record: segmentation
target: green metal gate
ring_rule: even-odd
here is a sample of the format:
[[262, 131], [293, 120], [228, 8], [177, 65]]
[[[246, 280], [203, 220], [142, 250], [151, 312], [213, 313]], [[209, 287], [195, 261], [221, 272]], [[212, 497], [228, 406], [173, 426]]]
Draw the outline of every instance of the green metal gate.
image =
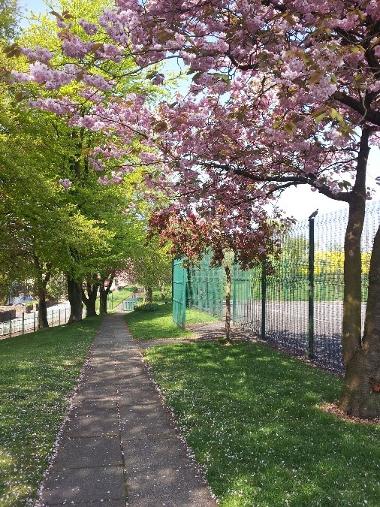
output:
[[181, 327], [185, 327], [186, 315], [186, 304], [187, 282], [187, 271], [183, 265], [183, 260], [178, 259], [173, 261], [173, 319], [176, 324]]

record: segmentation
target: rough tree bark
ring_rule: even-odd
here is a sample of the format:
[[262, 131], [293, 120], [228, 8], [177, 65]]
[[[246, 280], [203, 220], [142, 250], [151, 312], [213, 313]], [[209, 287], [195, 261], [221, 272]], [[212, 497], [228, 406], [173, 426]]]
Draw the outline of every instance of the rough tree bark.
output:
[[187, 269], [187, 284], [186, 301], [186, 305], [187, 307], [191, 307], [193, 302], [193, 296], [192, 275], [191, 269], [188, 266]]
[[83, 305], [82, 296], [82, 284], [76, 280], [68, 273], [67, 278], [68, 297], [70, 305], [70, 317], [68, 323], [78, 322], [82, 320]]
[[229, 266], [225, 266], [226, 282], [226, 287], [225, 300], [226, 304], [225, 325], [225, 330], [226, 338], [227, 342], [231, 343], [231, 294], [232, 282], [231, 269]]
[[145, 287], [145, 299], [147, 303], [152, 303], [153, 301], [153, 288], [151, 287]]
[[108, 298], [115, 275], [115, 273], [111, 273], [108, 277], [102, 279], [99, 287], [100, 305], [100, 315], [106, 315], [108, 312]]
[[108, 306], [107, 302], [108, 298], [108, 292], [106, 288], [105, 289], [103, 285], [100, 285], [99, 297], [100, 301], [100, 305], [99, 309], [100, 311], [100, 315], [106, 315], [108, 312]]
[[39, 329], [44, 328], [48, 328], [49, 326], [47, 314], [46, 290], [46, 287], [40, 286], [38, 290], [38, 327]]
[[86, 317], [91, 317], [97, 315], [95, 306], [99, 288], [99, 282], [93, 283], [89, 280], [86, 280], [86, 289], [87, 295], [82, 286], [82, 296], [83, 302], [86, 307]]
[[360, 346], [356, 347], [350, 360], [346, 367], [345, 386], [340, 403], [341, 408], [348, 414], [363, 418], [380, 418], [380, 226], [374, 240], [369, 273], [369, 285], [364, 334]]
[[36, 255], [34, 257], [34, 263], [36, 270], [38, 274], [37, 289], [38, 301], [38, 328], [40, 329], [49, 327], [47, 312], [47, 304], [46, 300], [47, 294], [47, 285], [51, 277], [51, 265], [49, 264], [44, 265], [44, 263], [41, 263]]
[[[357, 175], [349, 203], [349, 218], [345, 236], [344, 287], [343, 337], [342, 344], [345, 369], [345, 380], [344, 387], [340, 401], [340, 406], [346, 413], [360, 417], [380, 417], [379, 407], [372, 401], [377, 398], [373, 394], [371, 386], [373, 379], [377, 378], [379, 365], [373, 359], [376, 355], [376, 326], [374, 322], [380, 317], [376, 315], [376, 310], [380, 310], [373, 301], [373, 294], [377, 294], [376, 269], [376, 260], [378, 256], [375, 248], [380, 248], [375, 241], [372, 257], [371, 266], [372, 274], [369, 279], [369, 292], [372, 303], [368, 302], [366, 321], [366, 329], [363, 341], [361, 330], [361, 305], [362, 301], [361, 286], [362, 261], [361, 256], [361, 238], [364, 224], [366, 201], [366, 171], [369, 152], [369, 129], [363, 129], [357, 167]], [[368, 357], [373, 358], [368, 363]], [[373, 338], [370, 333], [374, 333]]]

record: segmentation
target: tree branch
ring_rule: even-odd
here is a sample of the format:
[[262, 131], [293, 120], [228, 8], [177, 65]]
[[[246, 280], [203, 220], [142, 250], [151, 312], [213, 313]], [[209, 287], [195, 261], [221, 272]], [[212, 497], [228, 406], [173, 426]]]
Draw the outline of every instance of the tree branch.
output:
[[380, 127], [380, 112], [376, 111], [366, 108], [364, 104], [358, 100], [342, 92], [338, 91], [333, 94], [332, 98], [345, 105], [362, 115], [363, 120], [367, 120], [376, 125]]

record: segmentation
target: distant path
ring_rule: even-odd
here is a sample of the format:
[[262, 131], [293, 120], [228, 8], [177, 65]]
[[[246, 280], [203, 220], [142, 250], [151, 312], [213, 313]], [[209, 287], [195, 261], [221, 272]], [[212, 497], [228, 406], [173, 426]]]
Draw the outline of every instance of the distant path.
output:
[[36, 506], [71, 505], [154, 507], [162, 506], [171, 507], [211, 507], [216, 505], [207, 486], [201, 477], [197, 466], [187, 455], [185, 444], [181, 441], [168, 412], [163, 406], [159, 395], [145, 369], [139, 349], [128, 332], [122, 314], [113, 314], [105, 318], [95, 340], [90, 358], [84, 372], [83, 380], [73, 400], [73, 404], [54, 460], [41, 489], [40, 498]]

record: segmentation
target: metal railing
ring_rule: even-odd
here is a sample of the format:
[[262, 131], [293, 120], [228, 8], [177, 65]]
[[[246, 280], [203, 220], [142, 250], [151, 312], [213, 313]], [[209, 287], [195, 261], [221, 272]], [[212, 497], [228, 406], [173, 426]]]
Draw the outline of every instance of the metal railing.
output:
[[[0, 322], [0, 339], [21, 335], [34, 332], [38, 330], [38, 312], [23, 313], [20, 317], [12, 318], [4, 322]], [[54, 327], [66, 324], [68, 322], [70, 315], [70, 307], [68, 303], [64, 303], [47, 309], [47, 315], [49, 326]]]

